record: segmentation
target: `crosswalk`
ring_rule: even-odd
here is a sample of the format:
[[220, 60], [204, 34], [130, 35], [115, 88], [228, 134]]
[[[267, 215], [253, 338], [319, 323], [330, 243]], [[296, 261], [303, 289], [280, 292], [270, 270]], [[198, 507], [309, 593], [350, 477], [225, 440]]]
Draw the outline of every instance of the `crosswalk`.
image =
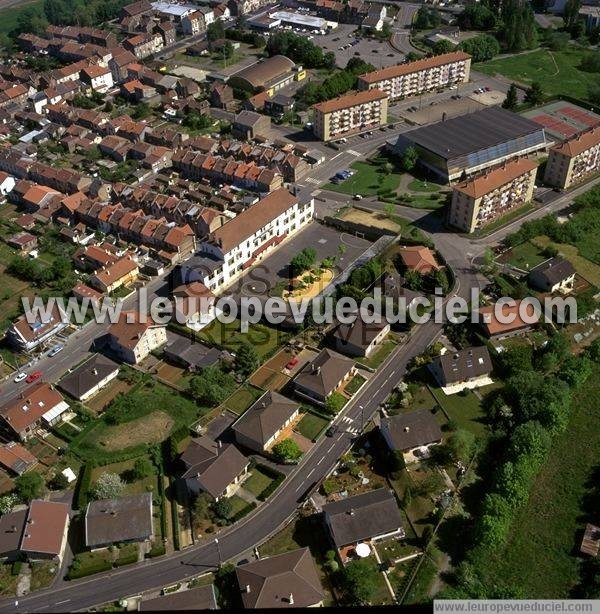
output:
[[308, 183], [316, 185], [320, 185], [322, 182], [323, 181], [312, 177], [309, 177], [304, 179], [305, 182]]
[[345, 416], [341, 418], [340, 424], [344, 426], [345, 431], [354, 435], [359, 434], [360, 431], [358, 427], [354, 426], [350, 426], [354, 424], [354, 420], [347, 416]]
[[361, 153], [351, 149], [349, 149], [344, 152], [347, 153], [355, 157], [358, 157], [362, 155]]

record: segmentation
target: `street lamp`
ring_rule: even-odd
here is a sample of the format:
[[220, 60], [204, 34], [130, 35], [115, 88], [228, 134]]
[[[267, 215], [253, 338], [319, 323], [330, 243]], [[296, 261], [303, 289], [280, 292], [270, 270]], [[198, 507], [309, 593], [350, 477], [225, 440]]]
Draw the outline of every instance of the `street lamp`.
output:
[[221, 563], [222, 559], [220, 547], [218, 538], [214, 538], [216, 539], [214, 541], [217, 547], [218, 559], [218, 566], [221, 567]]
[[363, 430], [364, 426], [364, 407], [363, 405], [359, 405], [359, 407], [361, 411], [361, 431]]

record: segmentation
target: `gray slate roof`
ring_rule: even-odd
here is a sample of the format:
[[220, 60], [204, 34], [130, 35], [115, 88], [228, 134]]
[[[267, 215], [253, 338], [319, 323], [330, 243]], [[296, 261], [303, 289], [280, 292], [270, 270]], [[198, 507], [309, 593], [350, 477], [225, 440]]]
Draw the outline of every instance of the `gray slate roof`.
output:
[[142, 601], [140, 605], [140, 611], [183, 611], [208, 610], [217, 609], [217, 607], [214, 590], [214, 586], [212, 585], [202, 586], [188, 590], [160, 596], [156, 598]]
[[535, 267], [530, 271], [530, 275], [535, 272], [536, 275], [541, 275], [552, 285], [564, 281], [576, 273], [575, 269], [571, 262], [563, 258], [557, 257], [553, 257]]
[[307, 363], [298, 374], [295, 379], [295, 383], [323, 397], [334, 391], [338, 383], [350, 372], [354, 365], [354, 361], [340, 354], [329, 349], [325, 348], [319, 353], [311, 363]]
[[382, 488], [324, 505], [322, 509], [329, 526], [332, 539], [338, 548], [382, 535], [391, 533], [403, 527], [402, 518], [395, 497], [386, 488]]
[[263, 446], [299, 408], [300, 404], [276, 392], [267, 391], [233, 424], [232, 428], [235, 432], [239, 433]]
[[85, 530], [86, 546], [91, 547], [133, 540], [142, 541], [149, 538], [153, 535], [152, 500], [151, 492], [137, 495], [130, 495], [116, 499], [93, 501], [88, 504], [85, 519]]
[[88, 360], [76, 368], [70, 373], [65, 376], [59, 381], [58, 386], [63, 390], [75, 398], [79, 398], [97, 385], [112, 373], [119, 370], [119, 364], [100, 354], [96, 354]]
[[425, 445], [440, 441], [442, 438], [442, 432], [440, 426], [435, 417], [429, 410], [420, 410], [418, 411], [382, 419], [381, 424], [381, 428], [386, 428], [390, 435], [394, 449], [401, 451], [408, 450]]
[[441, 371], [446, 385], [467, 380], [476, 377], [487, 375], [492, 371], [493, 367], [489, 353], [485, 346], [477, 346], [454, 352], [447, 352], [443, 355], [434, 358], [433, 362]]

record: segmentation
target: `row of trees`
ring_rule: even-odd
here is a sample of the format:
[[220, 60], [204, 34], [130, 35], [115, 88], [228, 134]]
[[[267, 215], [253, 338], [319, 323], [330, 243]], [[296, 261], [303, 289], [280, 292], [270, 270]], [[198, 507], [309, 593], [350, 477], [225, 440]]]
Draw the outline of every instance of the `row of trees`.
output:
[[323, 52], [322, 48], [312, 42], [305, 37], [299, 36], [293, 32], [283, 31], [276, 33], [270, 37], [266, 45], [267, 54], [271, 57], [277, 55], [283, 55], [306, 68], [323, 68], [332, 69], [335, 65], [335, 54], [332, 52]]

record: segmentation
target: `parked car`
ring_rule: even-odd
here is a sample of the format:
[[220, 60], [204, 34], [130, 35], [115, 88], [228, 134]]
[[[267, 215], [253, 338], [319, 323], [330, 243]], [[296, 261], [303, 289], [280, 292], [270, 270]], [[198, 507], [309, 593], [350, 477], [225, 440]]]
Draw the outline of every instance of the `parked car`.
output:
[[28, 375], [25, 379], [26, 383], [32, 383], [38, 380], [42, 375], [42, 371], [37, 370]]
[[63, 350], [64, 349], [64, 345], [58, 345], [51, 348], [51, 349], [48, 353], [48, 357], [53, 357]]
[[326, 431], [326, 435], [327, 437], [331, 437], [336, 433], [336, 429], [337, 430], [335, 426], [330, 426]]
[[25, 372], [19, 372], [15, 377], [13, 381], [16, 383], [18, 383], [26, 379], [27, 375]]
[[355, 194], [354, 196], [354, 200], [355, 200], [359, 201], [363, 199], [362, 195], [358, 194]]
[[288, 363], [287, 362], [286, 369], [290, 370], [295, 366], [298, 364], [299, 360], [297, 357], [293, 357]]

